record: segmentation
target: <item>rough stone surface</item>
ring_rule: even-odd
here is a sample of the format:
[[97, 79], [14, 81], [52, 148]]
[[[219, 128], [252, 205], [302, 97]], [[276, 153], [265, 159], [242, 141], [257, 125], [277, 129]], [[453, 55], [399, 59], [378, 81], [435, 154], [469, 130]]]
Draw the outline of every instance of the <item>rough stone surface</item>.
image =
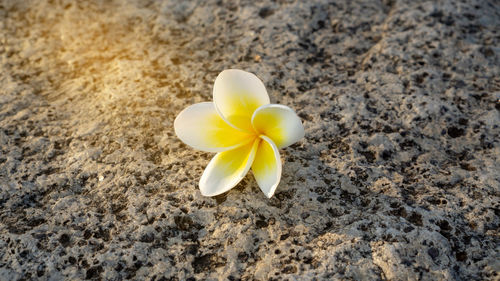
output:
[[[62, 279], [155, 280], [500, 280], [499, 200], [500, 164], [500, 3], [494, 0], [458, 1], [369, 0], [307, 1], [282, 0], [278, 1], [32, 1], [2, 0], [0, 10], [0, 280]], [[197, 183], [212, 154], [191, 150], [175, 137], [172, 126], [175, 116], [189, 104], [211, 100], [211, 89], [216, 75], [225, 68], [238, 68], [253, 72], [265, 82], [273, 102], [293, 107], [304, 122], [306, 138], [281, 152], [284, 163], [282, 180], [274, 197], [268, 201], [250, 174], [231, 192], [214, 198], [201, 197]]]

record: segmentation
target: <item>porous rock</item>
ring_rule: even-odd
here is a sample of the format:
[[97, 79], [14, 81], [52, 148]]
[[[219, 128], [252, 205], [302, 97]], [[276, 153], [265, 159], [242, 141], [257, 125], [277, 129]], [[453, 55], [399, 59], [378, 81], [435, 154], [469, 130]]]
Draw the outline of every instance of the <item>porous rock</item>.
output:
[[[0, 280], [52, 279], [161, 280], [498, 280], [499, 265], [500, 86], [500, 7], [497, 1], [480, 0], [460, 1], [361, 0], [317, 1], [26, 1], [0, 1]], [[180, 142], [173, 132], [173, 118], [184, 108], [196, 102], [209, 101], [216, 74], [229, 67], [252, 71], [264, 81], [272, 101], [295, 108], [307, 131], [304, 140], [281, 151], [284, 162], [282, 180], [272, 200], [265, 197], [250, 174], [228, 194], [212, 198], [202, 197], [197, 183], [212, 154], [195, 151]]]

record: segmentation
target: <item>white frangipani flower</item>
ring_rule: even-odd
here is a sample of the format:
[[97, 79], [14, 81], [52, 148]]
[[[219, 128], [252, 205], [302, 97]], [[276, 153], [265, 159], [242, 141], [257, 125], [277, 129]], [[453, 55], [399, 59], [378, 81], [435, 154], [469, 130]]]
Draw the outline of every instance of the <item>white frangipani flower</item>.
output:
[[251, 73], [235, 69], [229, 69], [221, 72], [216, 79], [213, 90], [213, 102], [205, 102], [192, 105], [180, 112], [174, 122], [175, 133], [183, 142], [192, 147], [207, 152], [218, 152], [209, 163], [200, 179], [199, 186], [203, 196], [213, 196], [221, 194], [236, 186], [245, 176], [251, 167], [255, 178], [260, 188], [268, 198], [272, 197], [281, 178], [281, 161], [278, 149], [291, 145], [301, 139], [304, 135], [304, 129], [299, 118], [293, 110], [283, 105], [271, 104], [265, 86], [259, 78]]

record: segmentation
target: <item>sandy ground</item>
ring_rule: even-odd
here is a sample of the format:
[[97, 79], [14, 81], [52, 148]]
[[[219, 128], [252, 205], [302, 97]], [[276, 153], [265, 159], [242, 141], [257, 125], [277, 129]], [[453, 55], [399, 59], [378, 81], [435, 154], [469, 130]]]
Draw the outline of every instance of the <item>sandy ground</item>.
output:
[[[347, 0], [327, 1], [2, 1], [0, 8], [0, 280], [66, 280], [85, 279], [126, 280], [500, 280], [500, 262], [500, 144], [500, 2], [492, 0], [462, 1]], [[238, 68], [253, 72], [265, 82], [272, 101], [293, 107], [302, 119], [307, 137], [282, 152], [284, 164], [282, 180], [274, 197], [267, 200], [250, 174], [232, 191], [212, 199], [200, 195], [198, 181], [212, 154], [196, 151], [182, 144], [173, 133], [173, 119], [183, 108], [197, 102], [210, 101], [215, 75], [227, 68]]]

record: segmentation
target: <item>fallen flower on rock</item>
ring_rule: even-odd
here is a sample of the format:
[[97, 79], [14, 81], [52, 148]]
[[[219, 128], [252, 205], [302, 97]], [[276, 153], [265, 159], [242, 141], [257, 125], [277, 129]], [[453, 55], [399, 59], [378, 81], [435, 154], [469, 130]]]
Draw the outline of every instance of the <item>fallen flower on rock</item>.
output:
[[262, 81], [252, 73], [235, 69], [221, 71], [215, 81], [213, 91], [213, 102], [205, 102], [192, 105], [180, 112], [174, 122], [175, 133], [183, 142], [192, 147], [207, 152], [218, 152], [209, 163], [200, 179], [199, 186], [203, 196], [213, 196], [221, 194], [236, 186], [245, 176], [251, 167], [255, 178], [260, 188], [268, 198], [272, 197], [279, 183], [281, 176], [281, 161], [278, 149], [291, 145], [301, 139], [304, 135], [304, 129], [299, 118], [293, 110], [283, 105], [271, 104], [265, 87]]

